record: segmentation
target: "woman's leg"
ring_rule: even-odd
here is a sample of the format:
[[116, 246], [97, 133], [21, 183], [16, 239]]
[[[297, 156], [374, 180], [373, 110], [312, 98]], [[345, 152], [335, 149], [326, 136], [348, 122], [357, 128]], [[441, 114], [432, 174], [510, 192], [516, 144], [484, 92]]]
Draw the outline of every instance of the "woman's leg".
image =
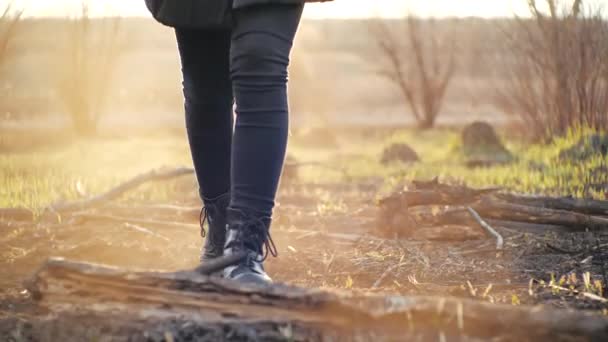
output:
[[233, 128], [233, 98], [229, 62], [231, 38], [231, 30], [211, 30], [179, 29], [176, 32], [182, 67], [187, 130], [193, 162], [200, 187], [199, 192], [205, 206], [201, 215], [201, 233], [205, 233], [202, 227], [206, 218], [208, 222], [208, 234], [201, 256], [203, 262], [222, 255], [225, 241], [226, 210], [229, 203], [231, 152], [231, 147]]
[[303, 5], [261, 5], [235, 10], [235, 27], [232, 34], [231, 63], [231, 75], [236, 102], [236, 112], [237, 116], [232, 151], [232, 191], [231, 208], [251, 212], [257, 215], [271, 217], [274, 201], [284, 160], [288, 133], [288, 112], [287, 81], [290, 52], [303, 9]]
[[245, 282], [267, 283], [271, 281], [263, 270], [264, 246], [275, 256], [276, 251], [268, 232], [276, 193], [284, 161], [288, 132], [287, 74], [290, 53], [304, 5], [258, 5], [235, 10], [235, 25], [232, 35], [231, 60], [231, 76], [236, 103], [236, 123], [232, 149], [232, 162], [231, 201], [228, 213], [228, 232], [224, 254], [245, 252], [248, 256], [241, 264], [225, 269], [225, 277]]
[[183, 90], [185, 101], [186, 124], [192, 157], [198, 181], [200, 185], [200, 194], [202, 199], [213, 199], [229, 192], [230, 188], [231, 151], [233, 127], [233, 97], [229, 63], [231, 38], [231, 32], [227, 30], [176, 29], [176, 34], [181, 60], [183, 79]]

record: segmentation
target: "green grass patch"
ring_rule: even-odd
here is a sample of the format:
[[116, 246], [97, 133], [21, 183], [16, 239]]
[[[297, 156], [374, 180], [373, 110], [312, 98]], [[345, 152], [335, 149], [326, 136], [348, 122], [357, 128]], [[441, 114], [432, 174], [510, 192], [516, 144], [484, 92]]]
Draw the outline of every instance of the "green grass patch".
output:
[[[514, 139], [502, 138], [506, 146], [516, 157], [516, 161], [509, 164], [483, 168], [467, 168], [460, 147], [460, 134], [458, 130], [442, 129], [423, 131], [404, 129], [385, 134], [366, 135], [343, 132], [338, 134], [338, 146], [330, 148], [310, 147], [303, 141], [291, 141], [288, 152], [300, 163], [315, 162], [319, 164], [300, 167], [299, 181], [316, 183], [361, 182], [377, 182], [383, 185], [383, 192], [394, 190], [414, 179], [430, 179], [435, 177], [452, 182], [463, 182], [474, 187], [497, 186], [519, 192], [606, 199], [606, 192], [593, 188], [593, 184], [608, 183], [607, 159], [598, 155], [584, 160], [560, 160], [560, 152], [576, 144], [583, 136], [593, 133], [587, 130], [574, 131], [562, 138], [557, 138], [550, 144], [529, 145]], [[12, 152], [0, 154], [0, 207], [23, 207], [40, 209], [56, 201], [76, 199], [80, 197], [76, 189], [78, 182], [88, 194], [100, 193], [135, 175], [164, 166], [174, 167], [192, 165], [186, 139], [178, 134], [152, 137], [88, 139], [73, 143], [25, 152]], [[421, 162], [410, 164], [397, 163], [386, 165], [379, 163], [383, 149], [393, 143], [407, 143], [420, 155]], [[128, 194], [130, 200], [149, 200], [166, 201], [175, 200], [176, 194], [170, 182], [145, 186], [142, 190]]]
[[[460, 132], [456, 130], [440, 129], [428, 131], [404, 130], [395, 132], [387, 137], [379, 137], [357, 142], [355, 136], [342, 141], [340, 148], [316, 153], [302, 144], [292, 147], [292, 154], [298, 158], [304, 156], [303, 160], [321, 159], [332, 168], [310, 168], [301, 173], [302, 177], [312, 182], [341, 181], [360, 181], [366, 179], [379, 179], [383, 181], [385, 191], [393, 190], [414, 179], [430, 179], [437, 177], [445, 181], [463, 183], [477, 187], [500, 186], [511, 191], [562, 196], [591, 197], [601, 199], [606, 199], [606, 192], [593, 189], [593, 184], [608, 184], [608, 176], [604, 171], [608, 162], [607, 158], [599, 155], [583, 160], [563, 160], [559, 158], [560, 152], [576, 144], [582, 137], [594, 133], [588, 130], [573, 131], [563, 138], [556, 138], [552, 143], [530, 145], [514, 139], [503, 138], [503, 142], [516, 158], [514, 162], [508, 164], [477, 168], [467, 168], [460, 146]], [[394, 143], [408, 143], [421, 157], [421, 162], [409, 164], [395, 163], [387, 166], [380, 164], [380, 157], [384, 148]]]
[[[192, 165], [186, 140], [173, 137], [127, 139], [111, 138], [82, 140], [75, 143], [27, 152], [0, 154], [0, 207], [25, 207], [37, 210], [59, 200], [72, 200], [81, 197], [75, 189], [78, 182], [88, 194], [98, 194], [136, 175], [158, 167]], [[160, 187], [151, 187], [145, 196], [162, 198], [164, 190]]]

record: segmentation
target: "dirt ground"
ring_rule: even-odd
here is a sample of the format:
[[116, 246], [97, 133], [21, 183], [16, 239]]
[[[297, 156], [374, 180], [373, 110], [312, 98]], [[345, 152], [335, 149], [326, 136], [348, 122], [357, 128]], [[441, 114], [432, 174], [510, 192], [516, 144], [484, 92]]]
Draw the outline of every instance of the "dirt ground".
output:
[[[268, 270], [276, 281], [309, 288], [332, 288], [388, 294], [453, 296], [513, 305], [540, 304], [558, 308], [569, 308], [607, 314], [608, 303], [582, 295], [599, 282], [606, 285], [608, 252], [608, 232], [559, 234], [548, 232], [537, 234], [522, 233], [505, 227], [496, 227], [505, 238], [506, 248], [497, 253], [492, 239], [461, 242], [418, 241], [380, 238], [375, 224], [377, 212], [376, 199], [381, 183], [308, 184], [285, 179], [280, 193], [273, 229], [273, 238], [279, 248], [279, 257], [268, 260]], [[79, 222], [60, 222], [50, 225], [1, 221], [2, 275], [0, 282], [0, 340], [35, 340], [52, 330], [50, 322], [41, 318], [48, 314], [37, 307], [22, 283], [50, 256], [60, 256], [73, 260], [101, 263], [135, 269], [172, 271], [195, 267], [201, 242], [198, 231], [190, 226], [186, 229], [159, 227], [153, 228], [101, 218]], [[155, 203], [121, 203], [97, 209], [96, 214], [147, 220], [168, 220], [190, 224], [196, 224], [196, 215], [170, 219], [165, 212], [146, 209]], [[213, 340], [221, 337], [234, 340], [265, 339], [257, 329], [268, 332], [256, 324], [249, 335], [232, 331], [233, 326], [203, 326], [189, 338], [183, 336], [186, 330], [180, 328], [180, 340]], [[195, 208], [199, 203], [193, 191], [190, 195], [174, 201], [173, 205]], [[66, 329], [56, 331], [58, 339], [82, 335], [82, 332]], [[177, 189], [186, 188], [195, 182], [190, 176], [174, 183]], [[144, 340], [170, 340], [166, 336], [138, 335]], [[121, 332], [100, 332], [99, 336], [106, 338]], [[558, 283], [564, 290], [548, 287]], [[65, 316], [56, 319], [70, 321]], [[584, 278], [588, 271], [590, 280]]]

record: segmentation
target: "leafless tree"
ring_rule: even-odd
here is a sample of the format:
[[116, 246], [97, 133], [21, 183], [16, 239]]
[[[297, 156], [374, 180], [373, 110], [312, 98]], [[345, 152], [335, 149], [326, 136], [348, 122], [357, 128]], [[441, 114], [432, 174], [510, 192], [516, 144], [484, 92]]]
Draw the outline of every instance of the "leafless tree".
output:
[[80, 16], [70, 19], [67, 30], [66, 48], [59, 56], [59, 64], [62, 68], [58, 86], [58, 95], [71, 119], [74, 128], [77, 133], [83, 135], [94, 135], [110, 90], [113, 72], [120, 53], [119, 39], [120, 17], [91, 18], [87, 2], [83, 2]]
[[370, 26], [370, 31], [379, 48], [382, 58], [378, 63], [377, 73], [397, 87], [403, 99], [410, 109], [420, 127], [424, 129], [433, 127], [442, 107], [448, 87], [453, 77], [456, 68], [455, 57], [455, 47], [452, 40], [440, 35], [435, 19], [423, 20], [409, 14], [403, 21], [375, 20]]
[[[3, 71], [7, 63], [11, 59], [12, 51], [10, 48], [10, 41], [14, 38], [18, 24], [22, 17], [23, 10], [14, 10], [13, 2], [9, 1], [4, 10], [2, 10], [0, 18], [0, 80], [2, 80], [4, 75]], [[7, 94], [3, 92], [0, 96], [0, 106], [4, 107]]]
[[9, 44], [11, 40], [14, 36], [16, 31], [16, 27], [20, 20], [23, 12], [22, 10], [13, 11], [13, 2], [11, 1], [4, 9], [0, 17], [0, 67], [4, 64], [8, 58], [9, 54]]
[[608, 129], [608, 24], [602, 15], [601, 10], [593, 10], [585, 8], [582, 0], [575, 0], [567, 7], [555, 0], [544, 0], [548, 8], [547, 12], [540, 11], [536, 0], [527, 0], [532, 19], [515, 18], [513, 26], [504, 31], [507, 44], [500, 63], [508, 71], [505, 79], [498, 88], [497, 96], [498, 104], [508, 112], [517, 115], [538, 139], [546, 139], [555, 134], [565, 134], [569, 128], [579, 126], [587, 126], [597, 129]]
[[13, 3], [11, 0], [2, 11], [0, 18], [0, 70], [4, 66], [9, 59], [11, 54], [9, 47], [10, 42], [14, 38], [18, 24], [21, 19], [22, 14], [24, 10], [13, 10]]

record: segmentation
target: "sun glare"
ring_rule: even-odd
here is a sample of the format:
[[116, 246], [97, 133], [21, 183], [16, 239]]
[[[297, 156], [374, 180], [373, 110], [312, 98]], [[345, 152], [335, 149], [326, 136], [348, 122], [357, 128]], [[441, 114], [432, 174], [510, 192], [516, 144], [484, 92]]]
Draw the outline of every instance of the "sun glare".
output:
[[[460, 17], [473, 16], [487, 17], [510, 16], [514, 14], [525, 14], [527, 9], [525, 0], [498, 0], [461, 0], [457, 1], [449, 0], [408, 1], [400, 0], [335, 0], [328, 3], [315, 3], [307, 5], [305, 16], [309, 18], [356, 18], [381, 16], [382, 17], [398, 17], [408, 12], [412, 12], [424, 16], [433, 16], [437, 17], [456, 16]], [[79, 12], [81, 0], [16, 0], [16, 6], [26, 9], [26, 16], [69, 16]], [[90, 10], [93, 15], [108, 15], [135, 16], [146, 15], [146, 9], [143, 0], [89, 0]]]

